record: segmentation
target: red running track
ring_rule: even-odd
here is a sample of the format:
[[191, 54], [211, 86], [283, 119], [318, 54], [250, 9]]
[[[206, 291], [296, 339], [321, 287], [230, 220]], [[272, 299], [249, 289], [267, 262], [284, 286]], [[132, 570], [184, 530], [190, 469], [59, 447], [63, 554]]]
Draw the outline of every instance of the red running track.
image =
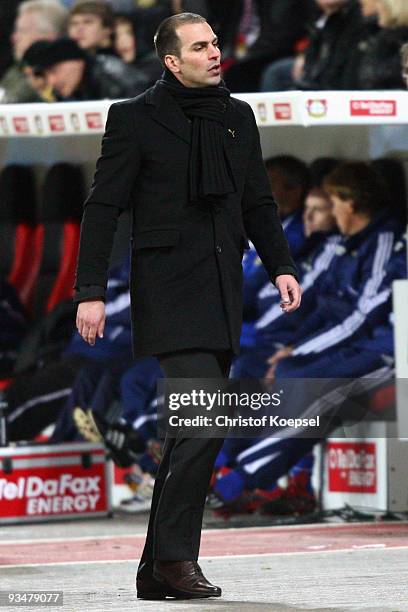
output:
[[[243, 555], [252, 555], [323, 552], [365, 549], [408, 547], [408, 523], [385, 524], [375, 524], [329, 525], [294, 527], [281, 527], [226, 529], [203, 531], [199, 558]], [[0, 566], [36, 564], [54, 564], [109, 561], [135, 561], [140, 557], [144, 542], [144, 535], [123, 535], [119, 536], [83, 537], [64, 539], [42, 539], [26, 541], [0, 542]]]

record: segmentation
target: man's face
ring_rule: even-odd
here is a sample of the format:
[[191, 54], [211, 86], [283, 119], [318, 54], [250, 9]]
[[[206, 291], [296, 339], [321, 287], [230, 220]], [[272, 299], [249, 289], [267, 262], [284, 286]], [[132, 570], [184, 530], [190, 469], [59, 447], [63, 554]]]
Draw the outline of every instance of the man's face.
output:
[[131, 62], [135, 60], [137, 51], [136, 46], [136, 41], [131, 25], [127, 23], [120, 23], [115, 26], [115, 40], [114, 45], [116, 51], [123, 61], [127, 62]]
[[11, 41], [13, 48], [14, 59], [19, 62], [27, 49], [35, 42], [42, 40], [48, 40], [55, 39], [56, 35], [50, 32], [44, 33], [38, 26], [37, 19], [35, 15], [31, 13], [23, 13], [16, 19], [13, 32], [11, 36]]
[[219, 84], [221, 79], [221, 54], [218, 45], [218, 39], [211, 28], [208, 23], [185, 24], [177, 28], [177, 33], [180, 40], [180, 58], [170, 55], [166, 56], [166, 65], [186, 87], [198, 87], [215, 86]]
[[330, 195], [333, 206], [333, 214], [340, 232], [344, 235], [348, 235], [351, 231], [353, 226], [353, 222], [355, 217], [353, 206], [353, 200], [349, 199], [348, 200], [344, 200], [335, 195]]
[[46, 70], [47, 84], [50, 85], [55, 92], [64, 98], [70, 97], [75, 91], [79, 85], [82, 79], [84, 70], [84, 64], [83, 60], [68, 60], [55, 64]]
[[68, 25], [68, 34], [71, 39], [75, 40], [82, 49], [88, 50], [92, 50], [99, 47], [106, 47], [110, 45], [111, 28], [105, 28], [102, 21], [99, 16], [91, 14], [77, 14], [70, 17]]
[[325, 195], [323, 191], [319, 192], [314, 192], [310, 192], [305, 201], [303, 217], [304, 229], [305, 236], [307, 237], [316, 232], [328, 232], [334, 229], [336, 225], [335, 219], [333, 215], [333, 208], [332, 203], [328, 195]]

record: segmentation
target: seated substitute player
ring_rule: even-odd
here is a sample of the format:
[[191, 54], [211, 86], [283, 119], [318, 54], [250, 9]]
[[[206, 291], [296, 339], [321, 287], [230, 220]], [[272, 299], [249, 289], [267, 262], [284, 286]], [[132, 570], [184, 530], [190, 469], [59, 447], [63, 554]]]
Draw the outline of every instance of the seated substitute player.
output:
[[[312, 386], [302, 379], [292, 381], [293, 402], [290, 398], [285, 400], [285, 417], [315, 418], [318, 414], [325, 419], [324, 428], [317, 438], [301, 429], [295, 438], [293, 429], [279, 431], [276, 435], [247, 440], [247, 447], [235, 455], [229, 454], [228, 446], [223, 448], [223, 467], [213, 481], [213, 491], [208, 504], [219, 512], [228, 513], [258, 509], [263, 513], [278, 514], [310, 512], [313, 508], [313, 494], [310, 483], [312, 464], [312, 450], [316, 442], [320, 442], [322, 432], [326, 437], [339, 424], [338, 417], [360, 419], [367, 413], [366, 399], [371, 393], [389, 382], [395, 377], [394, 362], [394, 336], [392, 306], [392, 285], [394, 280], [407, 277], [407, 260], [406, 237], [395, 240], [377, 296], [366, 313], [365, 324], [358, 335], [338, 349], [331, 357], [314, 355], [314, 370], [309, 366], [309, 377], [314, 379]], [[288, 486], [285, 490], [277, 486], [277, 480], [289, 472]], [[362, 311], [366, 308], [365, 299], [363, 295], [359, 300]], [[286, 413], [292, 405], [294, 414]], [[280, 363], [290, 362], [290, 358]]]

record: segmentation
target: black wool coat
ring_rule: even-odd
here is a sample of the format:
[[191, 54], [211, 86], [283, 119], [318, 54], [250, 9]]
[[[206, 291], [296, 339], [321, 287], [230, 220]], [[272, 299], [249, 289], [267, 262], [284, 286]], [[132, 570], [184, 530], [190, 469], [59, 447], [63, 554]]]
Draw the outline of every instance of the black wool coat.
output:
[[132, 251], [130, 286], [134, 356], [151, 355], [189, 348], [230, 349], [238, 355], [242, 318], [242, 257], [248, 238], [253, 242], [272, 280], [282, 273], [297, 274], [271, 193], [269, 181], [263, 162], [258, 131], [253, 113], [248, 103], [232, 98], [228, 101], [225, 137], [236, 185], [236, 192], [220, 200], [216, 205], [205, 202], [191, 203], [188, 196], [188, 172], [191, 141], [191, 124], [170, 94], [156, 85], [137, 98], [113, 104], [110, 108], [93, 184], [85, 204], [76, 282], [76, 301], [103, 296], [106, 285], [109, 256], [116, 221], [111, 221], [123, 209], [130, 207], [132, 212]]

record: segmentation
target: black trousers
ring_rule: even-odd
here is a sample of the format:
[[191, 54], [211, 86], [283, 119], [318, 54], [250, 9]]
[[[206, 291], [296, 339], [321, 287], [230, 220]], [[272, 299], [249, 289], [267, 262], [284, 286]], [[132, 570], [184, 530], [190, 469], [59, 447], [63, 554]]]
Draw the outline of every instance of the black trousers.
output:
[[[204, 506], [215, 460], [223, 443], [224, 438], [186, 438], [179, 434], [175, 437], [166, 436], [163, 448], [163, 456], [156, 476], [146, 541], [139, 567], [144, 563], [151, 564], [153, 559], [178, 561], [198, 559]], [[156, 356], [166, 378], [228, 378], [232, 357], [230, 351], [214, 352], [197, 349]]]

